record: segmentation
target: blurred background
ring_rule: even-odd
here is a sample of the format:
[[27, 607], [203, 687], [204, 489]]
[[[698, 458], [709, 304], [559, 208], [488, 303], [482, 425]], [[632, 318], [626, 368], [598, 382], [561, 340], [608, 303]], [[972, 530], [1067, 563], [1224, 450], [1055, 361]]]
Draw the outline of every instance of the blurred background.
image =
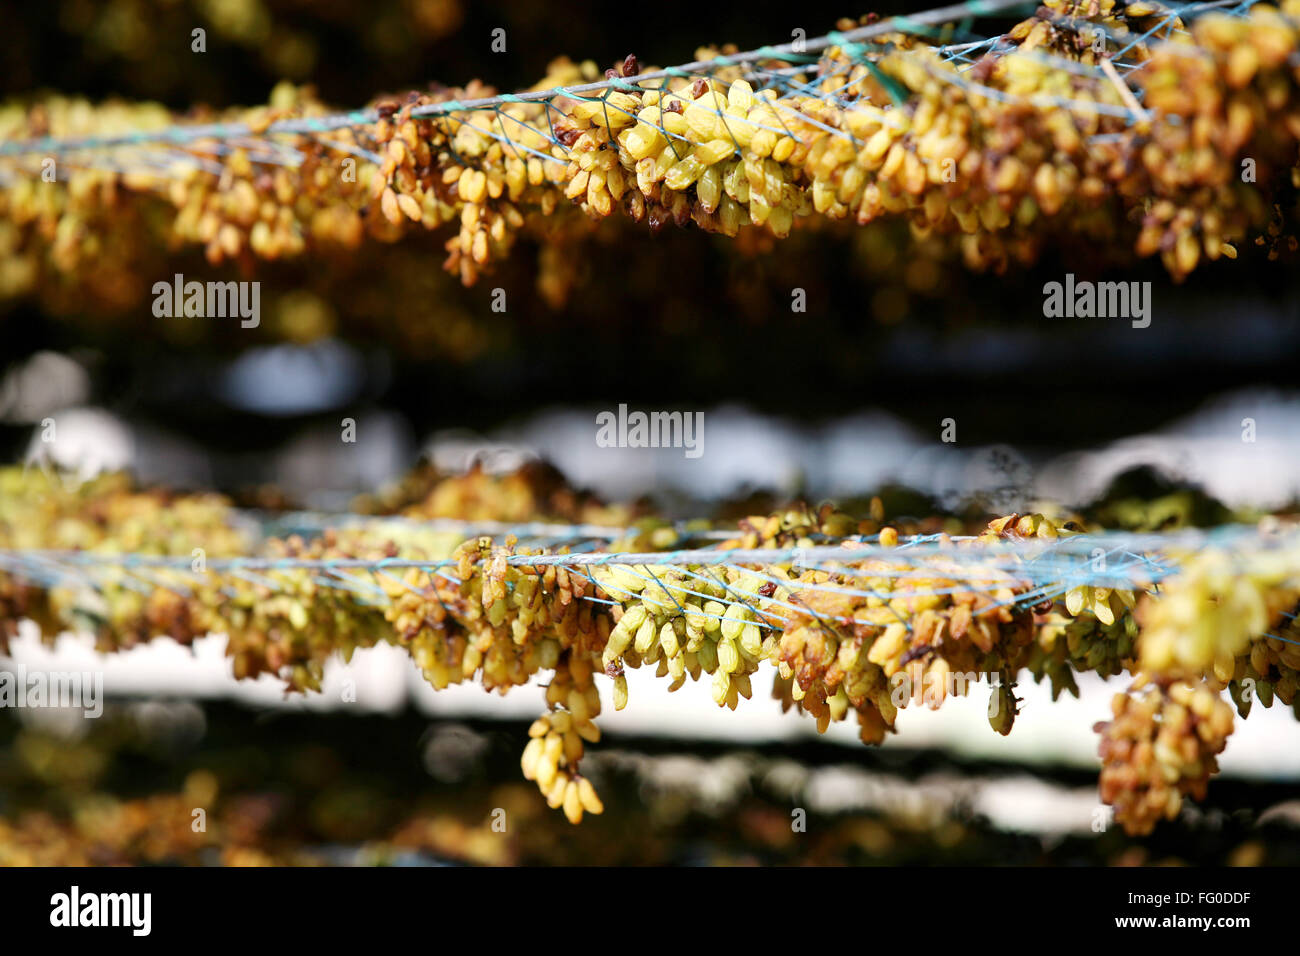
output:
[[[155, 316], [139, 295], [110, 300], [52, 286], [0, 299], [0, 461], [43, 459], [84, 473], [125, 467], [147, 483], [222, 490], [251, 505], [272, 485], [283, 503], [329, 510], [401, 477], [423, 455], [448, 472], [477, 463], [502, 472], [539, 457], [610, 502], [646, 497], [673, 517], [755, 513], [793, 498], [858, 500], [891, 488], [918, 514], [969, 509], [1006, 514], [1048, 499], [1140, 529], [1214, 523], [1293, 509], [1300, 496], [1300, 300], [1289, 264], [1247, 247], [1239, 260], [1202, 265], [1183, 285], [1125, 250], [1053, 250], [1031, 269], [984, 276], [896, 224], [804, 230], [781, 242], [608, 222], [581, 243], [528, 244], [470, 289], [442, 271], [442, 236], [417, 236], [340, 259], [266, 265], [260, 325]], [[0, 856], [58, 862], [914, 862], [1295, 862], [1300, 859], [1299, 759], [1291, 716], [1258, 708], [1233, 737], [1207, 803], [1144, 841], [1095, 830], [1095, 735], [1114, 687], [1081, 680], [1082, 699], [1056, 703], [1034, 686], [1010, 739], [987, 728], [982, 689], [933, 713], [909, 709], [898, 736], [877, 751], [783, 714], [761, 684], [739, 718], [718, 710], [696, 685], [670, 697], [651, 680], [632, 681], [632, 707], [601, 718], [609, 740], [589, 756], [610, 812], [572, 829], [518, 777], [518, 744], [543, 695], [523, 688], [502, 699], [461, 687], [434, 696], [402, 654], [379, 647], [331, 670], [320, 698], [286, 701], [274, 682], [235, 684], [216, 637], [186, 649], [169, 641], [103, 658], [74, 634], [47, 649], [28, 631], [12, 645], [12, 664], [103, 671], [112, 703], [102, 721], [67, 721], [50, 712], [0, 711]], [[380, 94], [480, 79], [505, 91], [535, 82], [553, 57], [664, 65], [691, 59], [701, 44], [760, 45], [820, 34], [862, 11], [816, 0], [776, 15], [719, 3], [646, 24], [618, 5], [551, 2], [212, 0], [58, 0], [13, 11], [1, 45], [0, 96], [20, 100], [40, 92], [158, 100], [173, 109], [260, 103], [279, 79], [312, 84], [337, 107], [359, 106]], [[1152, 321], [1044, 318], [1042, 286], [1067, 274], [1152, 283]], [[619, 407], [704, 413], [703, 454], [597, 446], [596, 414]], [[156, 278], [229, 279], [239, 275], [183, 253], [156, 263]], [[148, 823], [197, 800], [217, 809], [208, 835]], [[503, 841], [486, 822], [496, 806], [528, 822]], [[791, 841], [790, 808], [808, 809], [815, 839]], [[202, 60], [188, 50], [191, 29], [210, 34]], [[910, 12], [921, 5], [891, 0], [876, 13]], [[356, 443], [339, 441], [342, 419], [356, 421]], [[58, 441], [42, 443], [41, 422], [57, 420]], [[495, 27], [506, 29], [507, 52], [490, 51]], [[489, 308], [494, 289], [506, 290], [508, 312]], [[357, 703], [340, 703], [346, 680], [359, 687]], [[791, 311], [794, 290], [805, 291], [806, 312]]]

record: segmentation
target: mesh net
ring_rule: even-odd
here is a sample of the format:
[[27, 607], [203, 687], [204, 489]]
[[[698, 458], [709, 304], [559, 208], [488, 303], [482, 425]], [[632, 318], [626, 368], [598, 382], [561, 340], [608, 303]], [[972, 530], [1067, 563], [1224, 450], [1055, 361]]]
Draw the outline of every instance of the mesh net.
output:
[[[1031, 260], [1045, 243], [1066, 234], [1121, 255], [1159, 255], [1176, 278], [1205, 260], [1236, 256], [1241, 241], [1278, 242], [1291, 204], [1279, 204], [1295, 163], [1296, 28], [1290, 11], [1239, 1], [1181, 5], [1055, 0], [1003, 34], [980, 35], [975, 26], [1026, 9], [1011, 0], [986, 0], [937, 9], [751, 51], [708, 50], [698, 62], [644, 71], [633, 56], [599, 79], [593, 65], [557, 60], [537, 88], [503, 95], [477, 83], [377, 102], [366, 109], [332, 113], [302, 90], [281, 86], [267, 105], [210, 122], [180, 122], [157, 106], [56, 101], [10, 109], [0, 129], [4, 211], [22, 230], [9, 238], [10, 257], [34, 256], [18, 278], [45, 264], [68, 274], [88, 267], [90, 252], [127, 257], [152, 244], [200, 243], [210, 261], [275, 259], [450, 225], [447, 267], [469, 284], [524, 232], [552, 240], [618, 212], [655, 226], [690, 223], [731, 236], [750, 226], [784, 237], [795, 224], [906, 218], [919, 232], [951, 234], [969, 266], [984, 268]], [[131, 197], [160, 199], [167, 215], [137, 207]], [[66, 191], [47, 189], [43, 177], [68, 184]]]
[[[185, 644], [209, 633], [223, 633], [236, 678], [273, 674], [295, 690], [320, 690], [327, 660], [382, 643], [402, 646], [435, 689], [470, 680], [501, 693], [546, 673], [548, 707], [523, 764], [549, 798], [580, 781], [581, 742], [600, 738], [590, 719], [601, 710], [595, 676], [612, 679], [616, 709], [628, 703], [625, 670], [650, 666], [675, 689], [709, 674], [714, 701], [733, 709], [752, 693], [751, 676], [771, 665], [778, 698], [817, 719], [820, 730], [855, 713], [865, 742], [880, 743], [909, 701], [935, 706], [981, 682], [991, 685], [989, 722], [1008, 733], [1017, 713], [1014, 683], [1023, 672], [1051, 683], [1054, 695], [1076, 691], [1075, 673], [1135, 677], [1104, 734], [1103, 794], [1127, 826], [1140, 831], [1202, 791], [1232, 724], [1231, 709], [1216, 695], [1227, 687], [1244, 715], [1254, 699], [1300, 707], [1300, 534], [1285, 520], [1165, 534], [1107, 533], [1037, 514], [997, 518], [977, 534], [903, 534], [876, 521], [858, 522], [828, 506], [756, 516], [729, 528], [646, 518], [628, 527], [528, 519], [422, 520], [429, 507], [495, 507], [539, 514], [539, 489], [576, 512], [590, 507], [550, 486], [474, 475], [415, 484], [419, 503], [391, 516], [240, 512], [214, 496], [139, 491], [111, 475], [73, 489], [42, 473], [12, 469], [0, 475], [0, 639], [9, 640], [22, 617], [36, 621], [48, 641], [66, 628], [92, 632], [101, 650], [122, 652], [163, 633]], [[1159, 754], [1136, 744], [1159, 734], [1171, 738]]]

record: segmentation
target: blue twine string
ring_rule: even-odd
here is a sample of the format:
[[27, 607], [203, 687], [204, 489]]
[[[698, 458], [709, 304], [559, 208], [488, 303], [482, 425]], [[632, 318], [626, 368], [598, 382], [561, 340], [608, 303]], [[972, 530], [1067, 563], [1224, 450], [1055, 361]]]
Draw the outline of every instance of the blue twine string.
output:
[[[518, 154], [521, 150], [547, 162], [567, 161], [515, 141], [505, 129], [504, 117], [533, 132], [554, 147], [569, 152], [555, 135], [550, 113], [556, 99], [601, 100], [603, 110], [619, 109], [608, 103], [608, 94], [615, 90], [642, 91], [655, 80], [706, 78], [732, 66], [748, 69], [747, 79], [761, 80], [780, 89], [800, 91], [825, 99], [838, 95], [815, 91], [815, 82], [798, 81], [798, 66], [780, 71], [764, 70], [762, 62], [811, 63], [826, 49], [836, 45], [849, 59], [848, 67], [863, 65], [882, 81], [898, 103], [898, 92], [871, 60], [883, 48], [872, 39], [899, 32], [931, 38], [951, 38], [935, 29], [941, 24], [964, 23], [976, 17], [1003, 16], [1035, 6], [1026, 0], [968, 0], [962, 3], [880, 21], [848, 31], [832, 31], [820, 37], [731, 54], [639, 74], [634, 79], [617, 76], [594, 82], [471, 99], [452, 99], [413, 108], [410, 116], [467, 125]], [[377, 163], [383, 158], [365, 147], [321, 138], [332, 131], [368, 126], [380, 118], [377, 109], [357, 109], [334, 114], [277, 121], [256, 135], [246, 123], [231, 122], [173, 126], [101, 136], [38, 139], [0, 143], [0, 157], [12, 159], [33, 155], [73, 157], [80, 153], [139, 148], [152, 143], [190, 150], [182, 153], [192, 165], [201, 161], [194, 154], [209, 151], [220, 156], [234, 148], [251, 149], [250, 160], [259, 164], [297, 165], [302, 153], [276, 137], [309, 136], [329, 147]], [[1117, 46], [1110, 59], [1118, 66], [1132, 67], [1120, 59], [1125, 53], [1163, 29], [1171, 29], [1174, 18], [1186, 19], [1217, 8], [1242, 17], [1258, 0], [1215, 0], [1206, 3], [1170, 4], [1161, 8], [1169, 13], [1143, 34], [1118, 36], [1096, 23]], [[946, 75], [941, 78], [967, 90], [1006, 101], [1027, 100], [1066, 109], [1086, 109], [1133, 120], [1129, 110], [1059, 97], [1014, 97]], [[1001, 36], [929, 47], [944, 58], [968, 62], [975, 51], [998, 46]], [[542, 106], [547, 119], [545, 130], [505, 111], [503, 106]], [[1104, 79], [1100, 72], [1042, 51], [1034, 51], [1060, 67]], [[480, 111], [493, 114], [488, 128], [477, 126], [463, 116]], [[828, 128], [800, 113], [801, 120], [843, 137], [845, 131]], [[126, 158], [136, 169], [149, 161], [144, 153]]]
[[[840, 623], [884, 628], [884, 624], [824, 614], [807, 605], [739, 585], [743, 578], [795, 592], [812, 591], [878, 599], [905, 627], [911, 624], [890, 604], [893, 599], [1028, 587], [1009, 600], [995, 601], [978, 611], [981, 616], [1009, 606], [1026, 608], [1080, 586], [1148, 590], [1179, 569], [1169, 552], [1278, 547], [1283, 539], [1261, 534], [1251, 526], [1226, 526], [1210, 530], [1154, 534], [1107, 532], [1048, 539], [1001, 539], [961, 548], [972, 536], [917, 535], [900, 540], [898, 547], [883, 547], [876, 535], [845, 539], [854, 546], [824, 545], [785, 548], [685, 547], [658, 552], [595, 551], [628, 529], [598, 529], [598, 539], [580, 542], [581, 551], [506, 555], [508, 566], [538, 569], [552, 566], [582, 575], [613, 598], [634, 596], [652, 607], [698, 618], [725, 619], [702, 609], [686, 610], [681, 600], [689, 596], [747, 609], [750, 622], [766, 632], [784, 627], [781, 611], [811, 616], [829, 627]], [[102, 592], [121, 586], [147, 594], [155, 587], [192, 595], [190, 588], [164, 575], [178, 571], [233, 595], [222, 579], [242, 579], [274, 593], [293, 593], [300, 585], [285, 575], [298, 570], [319, 586], [345, 592], [360, 605], [382, 608], [389, 600], [381, 576], [420, 596], [428, 595], [392, 572], [415, 568], [429, 576], [431, 593], [442, 603], [435, 576], [459, 588], [461, 581], [447, 570], [457, 564], [454, 559], [249, 557], [209, 558], [202, 572], [194, 570], [188, 557], [72, 551], [0, 550], [0, 569], [41, 586]], [[596, 578], [593, 570], [612, 567], [660, 589], [668, 601]], [[775, 566], [822, 570], [838, 578], [822, 583], [789, 581], [765, 570]], [[903, 585], [910, 580], [932, 580], [935, 585], [885, 593], [865, 583], [877, 577]], [[682, 578], [709, 582], [725, 594], [701, 591], [682, 580], [666, 580], [653, 569], [673, 568]], [[574, 526], [559, 539], [576, 540], [583, 526]], [[459, 522], [460, 530], [481, 530], [483, 523]], [[584, 598], [599, 603], [620, 603], [588, 593]], [[1099, 569], [1095, 551], [1101, 550], [1106, 569]], [[1300, 642], [1270, 633], [1267, 637], [1290, 643]], [[565, 526], [546, 525], [553, 535]], [[310, 513], [296, 519], [322, 518]]]

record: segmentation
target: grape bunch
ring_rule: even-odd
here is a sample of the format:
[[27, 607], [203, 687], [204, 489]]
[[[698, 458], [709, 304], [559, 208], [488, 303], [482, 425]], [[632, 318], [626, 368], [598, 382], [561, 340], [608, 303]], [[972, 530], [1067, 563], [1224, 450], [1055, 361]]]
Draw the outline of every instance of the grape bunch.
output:
[[[227, 147], [216, 138], [198, 139], [167, 169], [73, 168], [56, 184], [21, 162], [0, 188], [0, 296], [89, 285], [103, 301], [128, 301], [162, 273], [168, 249], [197, 247], [212, 264], [348, 254], [367, 241], [391, 242], [412, 231], [448, 231], [445, 267], [467, 284], [509, 253], [521, 234], [537, 238], [557, 255], [582, 255], [577, 240], [615, 214], [658, 228], [672, 222], [734, 237], [748, 228], [781, 238], [799, 223], [904, 220], [917, 237], [942, 236], [972, 269], [999, 269], [1031, 261], [1053, 240], [1129, 249], [1136, 256], [1158, 256], [1175, 279], [1254, 242], [1273, 255], [1292, 247], [1290, 193], [1300, 128], [1296, 66], [1298, 0], [1254, 6], [1241, 18], [1206, 12], [1185, 28], [1157, 4], [1052, 0], [967, 70], [929, 44], [899, 33], [876, 37], [874, 46], [832, 45], [786, 87], [754, 88], [742, 66], [725, 61], [705, 74], [648, 80], [634, 55], [618, 65], [602, 91], [530, 100], [509, 96], [490, 109], [457, 108], [496, 93], [481, 83], [378, 101], [350, 126], [266, 135], [275, 123], [325, 121], [330, 113], [308, 90], [281, 83], [265, 106], [223, 113], [194, 109], [186, 120], [245, 123], [257, 145]], [[167, 130], [176, 119], [158, 106], [51, 98], [0, 107], [0, 142]], [[559, 59], [534, 89], [549, 90], [598, 80], [596, 65]], [[1100, 29], [1125, 48], [1126, 80], [1093, 41]], [[266, 152], [294, 148], [297, 164], [269, 162]]]
[[[1221, 719], [1227, 688], [1244, 716], [1254, 698], [1300, 707], [1293, 636], [1300, 548], [1276, 518], [1268, 520], [1257, 547], [1164, 550], [1179, 569], [1158, 583], [1132, 571], [1124, 587], [1100, 587], [1069, 581], [1045, 588], [1029, 568], [1082, 530], [1076, 519], [1032, 514], [995, 518], [977, 535], [934, 534], [935, 550], [912, 557], [876, 502], [862, 521], [832, 506], [795, 506], [741, 520], [716, 547], [722, 556], [743, 548], [777, 549], [766, 563], [669, 559], [692, 531], [648, 516], [602, 544], [608, 554], [664, 554], [664, 560], [634, 563], [479, 536], [418, 521], [465, 506], [480, 520], [528, 520], [527, 509], [591, 517], [626, 513], [570, 491], [554, 473], [531, 468], [517, 474], [443, 476], [428, 470], [359, 503], [393, 515], [255, 545], [224, 498], [138, 489], [114, 475], [72, 489], [40, 471], [1, 470], [0, 546], [15, 554], [53, 547], [103, 556], [77, 584], [7, 571], [0, 575], [0, 627], [12, 635], [21, 616], [35, 618], [49, 640], [64, 627], [91, 628], [103, 650], [125, 649], [163, 633], [184, 640], [223, 632], [236, 678], [273, 674], [294, 691], [318, 690], [328, 659], [383, 642], [403, 648], [434, 689], [470, 681], [502, 695], [546, 674], [546, 713], [534, 726], [522, 767], [548, 801], [575, 821], [601, 805], [579, 767], [586, 744], [599, 742], [600, 681], [609, 679], [615, 710], [628, 706], [628, 669], [651, 668], [671, 691], [707, 679], [715, 703], [732, 710], [752, 696], [754, 675], [770, 666], [781, 705], [812, 717], [820, 732], [853, 715], [864, 743], [881, 743], [908, 705], [936, 707], [980, 682], [990, 686], [989, 725], [1006, 735], [1017, 715], [1016, 683], [1022, 673], [1052, 683], [1053, 695], [1077, 692], [1074, 675], [1086, 671], [1138, 680], [1103, 736], [1103, 793], [1134, 832], [1200, 793], [1232, 724]], [[189, 558], [196, 548], [208, 556], [256, 556], [256, 574], [165, 563], [127, 582], [142, 556]], [[797, 550], [836, 542], [834, 560], [800, 564]]]

